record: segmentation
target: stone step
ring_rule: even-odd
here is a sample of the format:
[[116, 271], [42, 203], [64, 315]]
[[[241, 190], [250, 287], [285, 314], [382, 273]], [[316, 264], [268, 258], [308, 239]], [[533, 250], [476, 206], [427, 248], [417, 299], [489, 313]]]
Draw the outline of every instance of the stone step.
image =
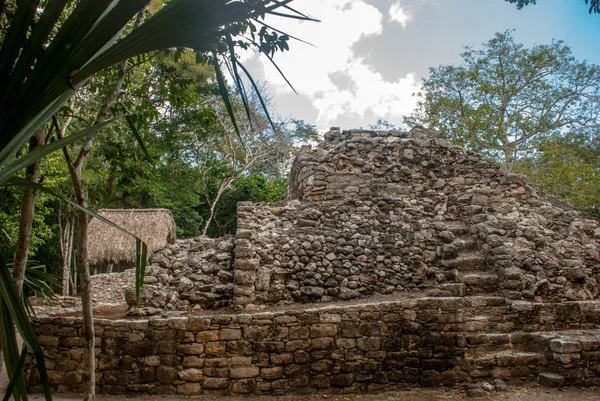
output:
[[[576, 330], [531, 332], [524, 332], [520, 331], [507, 333], [495, 332], [466, 333], [464, 337], [467, 348], [508, 348], [516, 350], [540, 353], [572, 353], [578, 350], [594, 352], [600, 351], [600, 329], [583, 330], [577, 329]], [[476, 316], [475, 320], [481, 320], [482, 316]]]
[[478, 350], [513, 350], [521, 344], [518, 342], [519, 336], [516, 342], [513, 342], [513, 336], [508, 333], [467, 333], [465, 336], [465, 343], [468, 348], [475, 348]]
[[468, 227], [465, 222], [459, 221], [447, 220], [442, 222], [442, 224], [445, 230], [448, 231], [452, 232], [455, 236], [460, 236], [468, 233]]
[[463, 297], [465, 292], [464, 290], [465, 286], [463, 283], [445, 283], [439, 286], [444, 291], [446, 291], [452, 295], [450, 296], [459, 297]]
[[505, 380], [516, 379], [534, 379], [541, 372], [545, 371], [545, 368], [548, 363], [544, 355], [536, 352], [531, 352], [508, 350], [502, 350], [486, 352], [481, 352], [481, 350], [477, 350], [472, 353], [467, 353], [463, 360], [463, 368], [470, 373], [471, 377], [476, 378], [491, 377]]
[[459, 250], [459, 252], [463, 251], [476, 250], [478, 245], [476, 239], [470, 236], [461, 236], [457, 238], [451, 243]]
[[444, 267], [448, 269], [452, 269], [456, 268], [460, 271], [479, 271], [486, 270], [486, 257], [479, 252], [461, 252], [457, 258], [453, 259], [442, 260], [441, 263]]
[[539, 384], [546, 387], [557, 388], [563, 387], [565, 384], [565, 378], [561, 375], [554, 373], [547, 372], [543, 372], [538, 375], [538, 380]]
[[499, 280], [497, 275], [492, 273], [474, 272], [475, 273], [464, 274], [459, 277], [460, 281], [465, 284], [465, 289], [464, 287], [465, 294], [470, 295], [493, 292], [497, 291], [498, 287], [498, 282]]

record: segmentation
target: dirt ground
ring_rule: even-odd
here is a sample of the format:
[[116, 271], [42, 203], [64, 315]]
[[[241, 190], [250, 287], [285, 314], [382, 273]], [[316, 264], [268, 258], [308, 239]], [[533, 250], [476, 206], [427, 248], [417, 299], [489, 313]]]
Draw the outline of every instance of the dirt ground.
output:
[[[511, 388], [507, 391], [490, 393], [481, 398], [467, 398], [465, 391], [450, 389], [422, 389], [418, 388], [377, 394], [365, 394], [361, 395], [349, 394], [329, 394], [273, 396], [211, 396], [207, 395], [197, 396], [150, 395], [144, 396], [135, 395], [127, 396], [97, 396], [98, 401], [127, 401], [131, 400], [144, 401], [186, 400], [195, 401], [338, 401], [415, 401], [460, 400], [469, 399], [487, 401], [508, 400], [513, 401], [600, 401], [600, 389], [594, 388], [578, 389], [580, 388], [550, 389], [532, 385], [524, 387]], [[71, 401], [82, 400], [81, 396], [74, 394], [55, 394], [54, 401]], [[32, 395], [29, 400], [43, 401], [43, 395]]]

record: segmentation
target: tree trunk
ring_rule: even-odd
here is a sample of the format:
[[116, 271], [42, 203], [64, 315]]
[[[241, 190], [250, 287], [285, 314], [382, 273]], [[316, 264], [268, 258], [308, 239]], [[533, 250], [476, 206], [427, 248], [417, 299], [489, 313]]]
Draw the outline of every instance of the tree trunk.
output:
[[[19, 227], [19, 231], [14, 259], [13, 274], [13, 278], [18, 295], [22, 294], [24, 278], [33, 221], [35, 202], [38, 194], [36, 189], [30, 188], [24, 188]], [[30, 146], [29, 153], [43, 146], [45, 142], [45, 127], [41, 127], [30, 139]], [[40, 161], [38, 161], [27, 167], [25, 179], [29, 182], [37, 183], [40, 169]]]
[[[84, 401], [95, 401], [95, 337], [93, 319], [93, 308], [91, 294], [91, 283], [88, 256], [88, 216], [84, 211], [78, 211], [78, 221], [75, 238], [76, 246], [75, 260], [79, 275], [82, 303], [84, 348]], [[67, 148], [62, 148], [68, 166], [77, 203], [84, 208], [87, 208], [87, 200], [84, 189], [82, 175], [83, 167], [91, 152], [94, 139], [98, 134], [97, 129], [89, 135], [79, 151], [77, 158], [73, 161]], [[127, 71], [127, 59], [116, 65], [117, 71], [117, 79], [110, 87], [102, 102], [97, 116], [94, 125], [98, 125], [110, 119], [110, 110], [116, 101], [123, 84]], [[143, 21], [145, 8], [137, 14], [134, 28], [139, 27]], [[58, 119], [55, 115], [54, 121], [60, 136], [64, 134], [58, 123]]]
[[[88, 215], [84, 212], [80, 211], [78, 214], [78, 223], [76, 233], [76, 259], [79, 273], [82, 303], [83, 325], [84, 359], [84, 401], [95, 401], [95, 372], [96, 368], [95, 363], [95, 337], [91, 293], [91, 283], [89, 271], [87, 251], [88, 251], [87, 231], [88, 227]], [[84, 195], [82, 199], [78, 199], [81, 205], [85, 207], [87, 203]]]
[[69, 286], [72, 281], [71, 276], [71, 270], [73, 249], [74, 227], [75, 221], [71, 216], [67, 215], [65, 222], [65, 227], [63, 231], [61, 217], [59, 208], [59, 220], [58, 218], [60, 248], [62, 260], [62, 295], [67, 296], [71, 294], [70, 289], [75, 289], [74, 285]]
[[504, 161], [503, 166], [506, 171], [511, 172], [514, 168], [516, 158], [515, 151], [515, 150], [509, 147], [504, 147], [503, 149], [504, 157]]
[[[23, 285], [32, 228], [35, 201], [37, 197], [37, 191], [31, 188], [24, 188], [19, 227], [19, 231], [14, 259], [13, 274], [13, 280], [18, 294], [21, 295], [23, 291]], [[41, 127], [30, 139], [30, 146], [29, 153], [44, 145], [45, 141], [45, 127]], [[30, 182], [37, 183], [38, 181], [40, 166], [39, 161], [27, 167], [25, 179]], [[0, 343], [0, 381], [5, 380], [3, 349]]]

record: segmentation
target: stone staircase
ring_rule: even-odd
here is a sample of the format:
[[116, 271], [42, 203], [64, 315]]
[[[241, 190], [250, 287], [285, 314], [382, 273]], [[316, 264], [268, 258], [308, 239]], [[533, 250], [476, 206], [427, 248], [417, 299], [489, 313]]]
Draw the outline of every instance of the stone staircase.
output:
[[494, 267], [487, 264], [485, 255], [478, 247], [477, 240], [469, 234], [468, 227], [464, 222], [447, 220], [441, 223], [446, 231], [452, 234], [446, 235], [445, 240], [450, 243], [443, 246], [441, 256], [444, 257], [442, 263], [446, 269], [446, 278], [449, 282], [442, 285], [443, 289], [450, 292], [454, 296], [467, 296], [488, 294], [492, 294], [498, 292], [498, 276]]
[[550, 387], [560, 387], [566, 385], [576, 385], [597, 386], [600, 382], [598, 361], [600, 360], [600, 330], [570, 330], [566, 331], [495, 333], [478, 333], [466, 334], [464, 339], [466, 349], [461, 368], [475, 381], [502, 379], [510, 382], [521, 381], [537, 381], [542, 385]]

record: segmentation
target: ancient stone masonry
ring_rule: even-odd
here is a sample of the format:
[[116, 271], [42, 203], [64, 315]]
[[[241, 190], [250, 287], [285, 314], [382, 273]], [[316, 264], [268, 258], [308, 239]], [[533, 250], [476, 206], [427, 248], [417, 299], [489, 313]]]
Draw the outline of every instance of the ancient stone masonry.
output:
[[[537, 193], [520, 175], [503, 172], [497, 165], [418, 127], [409, 132], [330, 131], [316, 149], [304, 146], [293, 164], [285, 203], [264, 205], [241, 203], [238, 207], [238, 231], [235, 238], [212, 240], [205, 238], [181, 241], [154, 254], [144, 289], [144, 304], [158, 308], [175, 309], [196, 305], [206, 308], [226, 306], [230, 301], [239, 306], [299, 302], [326, 302], [367, 297], [376, 294], [416, 291], [438, 296], [497, 294], [513, 299], [548, 301], [597, 299], [599, 295], [600, 263], [599, 249], [600, 231], [599, 221]], [[97, 300], [123, 299], [125, 287], [133, 288], [131, 272], [119, 276], [112, 274], [94, 279]]]
[[[233, 238], [229, 236], [217, 239], [202, 237], [179, 241], [175, 244], [154, 251], [144, 279], [144, 285], [141, 290], [140, 301], [142, 306], [166, 310], [183, 310], [195, 305], [207, 309], [225, 307], [230, 304], [233, 292]], [[131, 306], [135, 305], [134, 284], [134, 270], [129, 270], [122, 273], [104, 274], [93, 276], [93, 298], [95, 302], [120, 303], [126, 302]]]
[[[600, 301], [578, 301], [550, 304], [510, 301], [500, 297], [466, 297], [462, 298], [425, 298], [284, 311], [128, 320], [99, 319], [96, 323], [99, 391], [107, 394], [142, 393], [170, 394], [233, 393], [278, 394], [288, 392], [304, 393], [324, 390], [349, 392], [386, 390], [408, 385], [435, 386], [479, 382], [499, 388], [507, 383], [535, 380], [538, 376], [550, 384], [566, 380], [577, 385], [600, 385], [600, 331]], [[55, 390], [79, 392], [83, 383], [81, 318], [41, 317], [37, 327], [40, 343], [45, 347], [49, 380]], [[39, 388], [38, 378], [30, 366], [27, 372], [31, 388]]]
[[512, 299], [555, 301], [598, 298], [600, 273], [599, 241], [600, 231], [598, 221], [557, 202], [540, 196], [521, 176], [501, 171], [497, 165], [416, 127], [410, 132], [330, 131], [316, 149], [304, 147], [295, 161], [290, 176], [286, 203], [279, 205], [239, 204], [238, 236], [243, 234], [245, 253], [252, 253], [253, 269], [236, 272], [236, 303], [316, 302], [348, 299], [409, 290], [427, 290], [440, 296], [497, 293]]
[[[239, 203], [237, 235], [218, 239], [199, 238], [181, 241], [154, 252], [142, 292], [142, 305], [162, 315], [145, 319], [97, 320], [98, 385], [102, 392], [115, 394], [127, 392], [195, 394], [216, 392], [254, 394], [321, 391], [371, 391], [415, 384], [428, 386], [464, 384], [486, 390], [534, 379], [545, 385], [600, 385], [600, 221], [536, 192], [521, 176], [501, 171], [498, 166], [419, 127], [408, 132], [330, 131], [316, 148], [303, 147], [292, 167], [286, 197], [281, 204]], [[81, 318], [60, 317], [60, 312], [41, 315], [36, 327], [46, 352], [50, 381], [57, 390], [78, 391], [82, 384]], [[94, 277], [94, 301], [135, 304], [132, 272]], [[39, 385], [29, 360], [27, 374], [31, 387]]]

